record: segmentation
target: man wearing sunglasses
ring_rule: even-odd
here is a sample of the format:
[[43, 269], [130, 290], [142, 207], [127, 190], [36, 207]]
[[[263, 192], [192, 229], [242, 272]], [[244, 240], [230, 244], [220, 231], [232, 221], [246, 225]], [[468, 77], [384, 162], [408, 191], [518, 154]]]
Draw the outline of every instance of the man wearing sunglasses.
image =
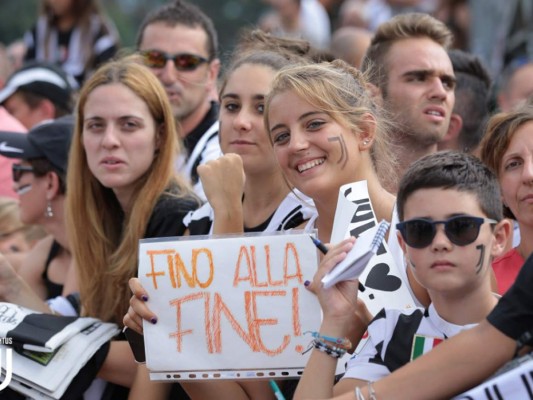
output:
[[218, 139], [218, 105], [213, 101], [220, 64], [217, 54], [217, 35], [212, 20], [196, 6], [180, 0], [155, 9], [143, 21], [137, 39], [137, 48], [145, 63], [153, 72], [164, 86], [172, 107], [174, 115], [180, 127], [179, 133], [183, 142], [184, 153], [178, 157], [177, 168], [193, 185], [195, 190], [205, 201], [205, 196], [196, 170], [198, 166], [221, 155]]
[[[475, 157], [460, 152], [441, 152], [423, 157], [409, 168], [400, 183], [397, 204], [400, 221], [397, 226], [399, 239], [408, 265], [421, 285], [427, 289], [431, 300], [430, 307], [405, 310], [382, 309], [368, 326], [368, 339], [360, 351], [349, 360], [345, 374], [333, 390], [335, 395], [346, 394], [346, 399], [354, 397], [354, 388], [369, 388], [373, 391], [371, 383], [384, 377], [429, 351], [441, 342], [483, 321], [497, 303], [498, 299], [491, 289], [490, 274], [492, 259], [504, 250], [511, 228], [510, 223], [503, 219], [501, 197], [498, 182], [494, 174]], [[341, 338], [349, 335], [355, 324], [355, 302], [345, 300], [336, 293], [320, 288], [318, 295], [324, 308], [324, 315], [338, 315], [331, 323], [325, 318], [320, 329], [321, 334]], [[327, 362], [331, 365], [329, 383], [336, 370], [330, 356], [316, 352], [315, 359], [321, 356], [320, 370], [311, 375], [307, 369], [300, 384], [306, 385], [304, 394], [314, 393], [321, 398], [331, 396], [331, 382], [328, 390], [324, 369]], [[346, 243], [330, 248], [331, 257], [336, 257]], [[345, 290], [344, 286], [338, 286], [337, 292]], [[353, 293], [357, 293], [356, 282]], [[320, 268], [327, 262], [325, 258]]]

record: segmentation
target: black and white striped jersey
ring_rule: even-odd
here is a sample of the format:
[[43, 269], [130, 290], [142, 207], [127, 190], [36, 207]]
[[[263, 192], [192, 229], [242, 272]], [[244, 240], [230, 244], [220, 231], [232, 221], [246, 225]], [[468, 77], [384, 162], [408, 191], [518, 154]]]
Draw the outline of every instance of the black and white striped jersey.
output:
[[368, 328], [368, 339], [359, 353], [355, 355], [348, 361], [344, 378], [351, 378], [369, 381], [376, 381], [388, 375], [408, 362], [429, 351], [440, 342], [464, 330], [473, 328], [476, 324], [461, 326], [449, 323], [438, 315], [432, 304], [428, 309], [416, 308], [409, 310], [382, 309], [375, 317]]

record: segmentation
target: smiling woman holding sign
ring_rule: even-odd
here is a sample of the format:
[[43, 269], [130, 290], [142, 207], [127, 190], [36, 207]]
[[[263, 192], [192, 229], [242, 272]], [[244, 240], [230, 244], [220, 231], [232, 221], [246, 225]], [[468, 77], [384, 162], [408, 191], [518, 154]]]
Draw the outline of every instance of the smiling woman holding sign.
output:
[[[67, 194], [67, 226], [78, 275], [83, 314], [120, 324], [128, 306], [129, 294], [127, 280], [136, 275], [137, 267], [138, 241], [143, 238], [183, 235], [185, 228], [181, 222], [184, 215], [198, 206], [198, 201], [186, 184], [173, 171], [173, 161], [178, 147], [174, 118], [164, 90], [155, 76], [135, 59], [124, 59], [104, 65], [86, 83], [80, 92], [75, 129], [71, 150], [67, 178], [69, 190]], [[130, 386], [137, 366], [126, 341], [113, 342], [99, 375], [102, 379], [124, 386]], [[119, 399], [114, 393], [110, 398]]]
[[[268, 130], [275, 154], [288, 181], [314, 201], [319, 216], [308, 224], [318, 230], [318, 235], [323, 243], [331, 242], [335, 220], [340, 188], [353, 182], [365, 181], [368, 191], [358, 203], [365, 207], [365, 211], [346, 217], [354, 221], [358, 215], [366, 214], [377, 220], [392, 221], [395, 202], [395, 197], [384, 189], [383, 183], [395, 179], [393, 156], [388, 138], [389, 127], [367, 89], [367, 81], [359, 71], [338, 59], [330, 63], [292, 66], [279, 72], [272, 85], [272, 89], [265, 103], [265, 124]], [[362, 302], [355, 308], [356, 294], [351, 300], [356, 314], [353, 318], [351, 342], [356, 345], [372, 317]], [[343, 251], [347, 252], [354, 246], [352, 238], [345, 241]], [[366, 220], [366, 226], [373, 222]]]
[[388, 138], [388, 131], [385, 120], [379, 116], [377, 108], [366, 89], [366, 81], [359, 71], [340, 61], [330, 63], [296, 66], [284, 70], [278, 74], [265, 104], [265, 121], [277, 159], [288, 181], [305, 194], [313, 199], [318, 212], [318, 218], [313, 221], [322, 242], [328, 243], [332, 232], [336, 205], [340, 187], [348, 183], [366, 180], [371, 202], [378, 220], [391, 220], [395, 201], [395, 197], [384, 189], [380, 181], [395, 180], [393, 156]]

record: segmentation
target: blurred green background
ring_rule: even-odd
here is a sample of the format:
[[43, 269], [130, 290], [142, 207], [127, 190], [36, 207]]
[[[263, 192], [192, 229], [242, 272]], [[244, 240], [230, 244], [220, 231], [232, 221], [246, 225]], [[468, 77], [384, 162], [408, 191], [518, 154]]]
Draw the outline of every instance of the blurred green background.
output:
[[[261, 0], [190, 0], [197, 5], [213, 19], [219, 36], [221, 56], [224, 60], [231, 50], [241, 28], [254, 25], [265, 8]], [[120, 33], [123, 46], [130, 47], [134, 46], [137, 28], [145, 15], [152, 9], [167, 2], [162, 0], [100, 0], [100, 3], [115, 23]], [[25, 31], [31, 27], [36, 18], [41, 0], [0, 0], [0, 42], [8, 44], [17, 39], [22, 37]]]

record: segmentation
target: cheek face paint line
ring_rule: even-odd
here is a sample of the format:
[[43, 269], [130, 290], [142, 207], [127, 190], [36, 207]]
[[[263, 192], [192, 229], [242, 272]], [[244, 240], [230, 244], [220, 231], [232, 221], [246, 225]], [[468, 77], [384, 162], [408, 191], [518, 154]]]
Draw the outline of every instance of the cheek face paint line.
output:
[[476, 246], [476, 249], [480, 250], [480, 256], [477, 264], [476, 265], [476, 270], [475, 268], [476, 274], [479, 274], [481, 272], [483, 265], [484, 258], [485, 252], [485, 245], [479, 244], [481, 245]]
[[336, 137], [332, 137], [328, 138], [328, 141], [331, 142], [338, 141], [340, 145], [341, 149], [341, 155], [337, 163], [340, 164], [342, 163], [342, 168], [344, 168], [348, 160], [347, 150], [346, 149], [346, 145], [342, 136], [343, 135], [340, 135]]

